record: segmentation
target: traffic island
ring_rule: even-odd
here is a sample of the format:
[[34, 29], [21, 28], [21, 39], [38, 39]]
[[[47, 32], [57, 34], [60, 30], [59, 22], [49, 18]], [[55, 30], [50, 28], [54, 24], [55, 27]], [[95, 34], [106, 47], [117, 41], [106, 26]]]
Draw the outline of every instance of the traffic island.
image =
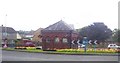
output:
[[[4, 48], [1, 50], [12, 51], [25, 52], [33, 53], [37, 53], [50, 54], [54, 54], [67, 55], [95, 55], [106, 56], [104, 55], [111, 56], [120, 56], [120, 54], [117, 52], [108, 52], [110, 53], [106, 52], [94, 52], [90, 51], [92, 52], [88, 51], [86, 52], [88, 53], [84, 53], [84, 51], [80, 51], [76, 49], [77, 50], [73, 49], [69, 49], [71, 50], [66, 49], [64, 50], [65, 49], [53, 51], [46, 51], [35, 49], [30, 48], [26, 49], [20, 49], [8, 48]], [[67, 50], [67, 51], [66, 52], [66, 50]]]

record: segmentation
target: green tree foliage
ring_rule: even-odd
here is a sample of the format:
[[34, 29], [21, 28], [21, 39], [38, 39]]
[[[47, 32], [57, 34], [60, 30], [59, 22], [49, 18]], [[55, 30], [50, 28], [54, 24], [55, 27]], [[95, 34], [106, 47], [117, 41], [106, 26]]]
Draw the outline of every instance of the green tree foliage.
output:
[[120, 42], [120, 30], [119, 29], [115, 29], [114, 28], [112, 37], [113, 41], [118, 42]]
[[103, 23], [101, 23], [97, 22], [99, 23], [94, 23], [88, 26], [82, 28], [79, 33], [80, 33], [80, 34], [83, 38], [85, 36], [89, 38], [87, 39], [93, 40], [104, 41], [112, 35], [112, 31]]

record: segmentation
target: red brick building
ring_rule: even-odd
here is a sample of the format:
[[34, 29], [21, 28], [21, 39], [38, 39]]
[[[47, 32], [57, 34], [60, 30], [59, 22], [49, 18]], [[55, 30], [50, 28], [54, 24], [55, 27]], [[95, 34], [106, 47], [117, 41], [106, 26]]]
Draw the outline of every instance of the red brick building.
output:
[[[51, 50], [56, 49], [60, 49], [73, 48], [77, 48], [78, 46], [76, 42], [77, 42], [78, 38], [78, 33], [73, 29], [75, 28], [73, 28], [67, 24], [63, 21], [62, 20], [58, 22], [52, 25], [51, 25], [46, 28], [42, 30], [41, 29], [42, 39], [42, 46], [43, 50], [47, 50], [51, 49], [49, 50], [53, 49]], [[72, 44], [72, 41], [74, 41], [74, 44]]]

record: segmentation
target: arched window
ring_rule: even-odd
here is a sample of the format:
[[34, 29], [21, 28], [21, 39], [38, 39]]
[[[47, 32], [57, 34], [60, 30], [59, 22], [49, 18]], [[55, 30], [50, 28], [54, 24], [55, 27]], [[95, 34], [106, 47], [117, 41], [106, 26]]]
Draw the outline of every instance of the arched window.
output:
[[67, 38], [63, 38], [62, 41], [63, 43], [67, 43], [68, 42]]
[[57, 37], [56, 36], [54, 41], [56, 42], [59, 42], [61, 40]]
[[47, 37], [46, 39], [46, 43], [47, 41], [49, 44], [50, 40], [50, 37]]

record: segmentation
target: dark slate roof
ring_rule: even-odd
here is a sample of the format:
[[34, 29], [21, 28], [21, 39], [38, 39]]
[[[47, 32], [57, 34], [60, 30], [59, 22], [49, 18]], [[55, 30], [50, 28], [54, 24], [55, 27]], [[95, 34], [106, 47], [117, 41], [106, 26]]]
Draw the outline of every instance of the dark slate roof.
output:
[[73, 27], [69, 26], [68, 24], [61, 20], [55, 23], [56, 24], [51, 25], [44, 29], [42, 30], [74, 30]]
[[30, 30], [32, 31], [25, 31], [19, 30], [21, 31], [17, 31], [17, 33], [27, 35], [34, 35], [32, 34], [36, 31]]
[[0, 30], [2, 30], [0, 32], [4, 32], [11, 33], [16, 33], [16, 32], [13, 28], [9, 27], [0, 26]]

